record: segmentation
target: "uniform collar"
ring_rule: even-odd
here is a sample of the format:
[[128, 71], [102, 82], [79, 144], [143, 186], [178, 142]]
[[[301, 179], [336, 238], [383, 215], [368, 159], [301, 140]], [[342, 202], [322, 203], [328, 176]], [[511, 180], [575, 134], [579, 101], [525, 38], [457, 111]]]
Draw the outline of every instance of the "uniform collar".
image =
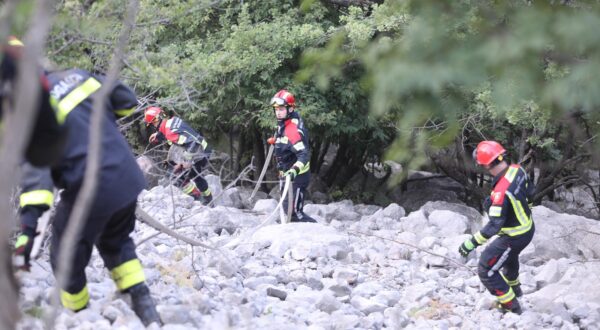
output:
[[510, 167], [512, 165], [509, 165], [497, 175], [494, 178], [492, 182], [492, 187], [495, 187], [497, 183], [506, 173]]

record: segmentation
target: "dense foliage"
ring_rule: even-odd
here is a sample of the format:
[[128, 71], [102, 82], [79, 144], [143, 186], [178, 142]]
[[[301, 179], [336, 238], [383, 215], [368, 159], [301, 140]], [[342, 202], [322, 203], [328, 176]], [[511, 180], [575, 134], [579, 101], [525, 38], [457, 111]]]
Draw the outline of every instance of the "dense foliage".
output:
[[[278, 90], [285, 87], [297, 95], [300, 111], [311, 131], [312, 167], [329, 186], [344, 186], [365, 162], [393, 159], [410, 168], [434, 167], [473, 189], [476, 198], [483, 193], [469, 157], [478, 140], [497, 139], [508, 148], [512, 159], [539, 170], [538, 202], [558, 186], [584, 181], [580, 164], [597, 171], [600, 123], [600, 33], [600, 5], [581, 1], [440, 1], [428, 0], [348, 1], [334, 0], [188, 1], [142, 0], [121, 76], [134, 87], [145, 102], [155, 103], [188, 119], [234, 158], [237, 171], [255, 156], [260, 162], [264, 160], [264, 141], [276, 124], [266, 101]], [[57, 15], [48, 45], [48, 57], [59, 67], [75, 66], [100, 71], [104, 71], [121, 27], [126, 0], [63, 0], [57, 6]], [[328, 171], [321, 171], [325, 153], [334, 149], [336, 156]]]

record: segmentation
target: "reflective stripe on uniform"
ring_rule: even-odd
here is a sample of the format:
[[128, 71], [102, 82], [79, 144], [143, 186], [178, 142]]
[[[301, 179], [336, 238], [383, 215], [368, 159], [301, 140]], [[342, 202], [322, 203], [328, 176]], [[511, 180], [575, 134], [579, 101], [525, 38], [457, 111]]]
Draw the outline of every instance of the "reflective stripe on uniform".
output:
[[501, 228], [500, 232], [509, 236], [515, 236], [523, 234], [527, 232], [531, 229], [533, 223], [531, 217], [527, 216], [527, 215], [520, 201], [516, 199], [514, 195], [507, 191], [506, 194], [508, 196], [516, 216], [520, 224], [519, 226], [511, 227], [505, 227]]
[[298, 175], [301, 174], [308, 172], [310, 168], [310, 162], [309, 162], [306, 164], [301, 163], [303, 162], [297, 161], [291, 166], [294, 167], [294, 166], [299, 169], [298, 173], [297, 173]]
[[287, 144], [289, 140], [287, 136], [281, 136], [283, 137], [279, 137], [276, 139], [276, 143], [280, 143]]
[[65, 121], [69, 113], [83, 101], [96, 91], [101, 88], [101, 83], [94, 78], [89, 78], [82, 84], [73, 90], [61, 100], [58, 103], [52, 102], [55, 106], [57, 111], [57, 120], [59, 124], [63, 124]]
[[15, 249], [17, 249], [22, 246], [24, 246], [28, 243], [29, 239], [29, 237], [28, 236], [23, 234], [18, 237], [16, 242], [15, 245]]
[[186, 194], [188, 194], [188, 195], [192, 193], [196, 187], [196, 185], [194, 181], [189, 181], [187, 184], [182, 187], [182, 191]]
[[67, 292], [61, 289], [61, 302], [64, 307], [69, 309], [75, 311], [82, 309], [86, 306], [89, 300], [89, 294], [87, 284], [80, 292], [73, 294]]
[[30, 191], [20, 194], [20, 208], [24, 207], [28, 205], [46, 205], [50, 207], [53, 205], [54, 197], [53, 192], [46, 190], [34, 190]]
[[21, 41], [15, 38], [11, 38], [8, 42], [8, 45], [11, 46], [18, 46], [23, 47], [24, 45]]
[[502, 208], [501, 206], [491, 206], [489, 210], [489, 215], [495, 217], [499, 217], [501, 216]]
[[111, 270], [111, 275], [117, 286], [119, 290], [124, 290], [129, 288], [137, 284], [141, 283], [145, 281], [145, 277], [141, 263], [138, 259], [132, 259], [118, 266]]
[[211, 191], [210, 188], [207, 188], [205, 191], [201, 192], [204, 197], [206, 197], [210, 195], [211, 195]]
[[507, 303], [511, 301], [515, 298], [515, 294], [510, 286], [508, 292], [502, 295], [498, 296], [497, 295], [497, 299], [500, 303], [504, 304]]
[[206, 150], [208, 146], [208, 144], [206, 140], [204, 138], [201, 143], [201, 145], [204, 151], [205, 150]]
[[177, 143], [179, 145], [183, 145], [187, 141], [187, 137], [185, 135], [181, 134], [180, 133]]
[[473, 235], [473, 236], [477, 242], [478, 243], [481, 245], [485, 243], [488, 240], [479, 232]]
[[508, 170], [504, 177], [511, 183], [512, 183], [518, 172], [519, 169], [520, 168], [511, 166]]
[[509, 286], [515, 286], [520, 284], [520, 281], [518, 277], [517, 279], [510, 281], [512, 280], [509, 280], [505, 278], [506, 281]]
[[131, 114], [135, 111], [136, 107], [132, 107], [134, 108], [127, 109], [115, 110], [114, 112], [117, 116], [122, 117], [123, 117], [127, 116]]
[[297, 150], [298, 151], [300, 151], [305, 149], [305, 146], [303, 142], [301, 141], [300, 141], [294, 145], [293, 144], [293, 148]]

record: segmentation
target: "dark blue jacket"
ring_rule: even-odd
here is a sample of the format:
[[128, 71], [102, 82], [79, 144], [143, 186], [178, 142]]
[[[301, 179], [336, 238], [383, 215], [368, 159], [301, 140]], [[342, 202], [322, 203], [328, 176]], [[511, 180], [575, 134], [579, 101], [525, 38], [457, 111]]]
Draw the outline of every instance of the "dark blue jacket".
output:
[[35, 167], [28, 163], [22, 164], [22, 176], [20, 185], [21, 191], [19, 198], [21, 225], [24, 227], [28, 227], [35, 231], [39, 217], [54, 204], [54, 187], [49, 167]]
[[[86, 70], [72, 69], [64, 71], [54, 72], [48, 74], [50, 101], [56, 113], [59, 123], [68, 129], [68, 136], [66, 146], [58, 164], [52, 167], [52, 175], [56, 186], [65, 189], [61, 196], [68, 199], [75, 198], [83, 181], [88, 153], [89, 137], [89, 128], [93, 106], [91, 96], [99, 90], [105, 77], [90, 74]], [[119, 210], [137, 199], [137, 195], [145, 186], [145, 179], [126, 140], [119, 130], [115, 120], [132, 112], [137, 105], [137, 100], [133, 91], [123, 84], [118, 82], [112, 89], [104, 105], [105, 110], [102, 125], [102, 136], [99, 178], [95, 201], [92, 212], [109, 214]]]
[[519, 165], [512, 164], [501, 173], [496, 176], [493, 181], [493, 190], [490, 197], [491, 204], [488, 210], [489, 221], [479, 232], [474, 235], [475, 239], [481, 244], [491, 237], [495, 235], [519, 236], [528, 232], [533, 228], [533, 222], [529, 202], [533, 196], [534, 190], [534, 186], [530, 181], [524, 169]]
[[310, 152], [308, 140], [308, 132], [303, 122], [298, 113], [294, 111], [289, 116], [289, 118], [278, 122], [278, 128], [275, 137], [275, 147], [274, 151], [277, 163], [278, 170], [285, 172], [293, 167], [298, 168], [298, 174], [308, 172], [310, 168]]

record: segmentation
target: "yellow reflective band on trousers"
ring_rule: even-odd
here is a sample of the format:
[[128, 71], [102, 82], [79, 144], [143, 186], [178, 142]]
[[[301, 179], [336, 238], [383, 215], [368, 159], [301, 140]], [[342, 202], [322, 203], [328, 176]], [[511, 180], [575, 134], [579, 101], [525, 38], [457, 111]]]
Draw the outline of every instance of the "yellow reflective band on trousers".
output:
[[211, 191], [210, 188], [207, 188], [205, 191], [201, 192], [203, 196], [206, 196], [204, 197], [211, 195]]
[[503, 304], [507, 303], [511, 301], [515, 298], [515, 294], [510, 286], [509, 285], [509, 289], [507, 293], [503, 295], [499, 296], [497, 296], [497, 300], [501, 303]]
[[61, 289], [61, 302], [64, 307], [69, 309], [75, 311], [82, 309], [86, 306], [89, 300], [89, 294], [87, 284], [80, 292], [73, 294], [67, 292]]
[[132, 259], [118, 266], [111, 270], [111, 275], [116, 284], [118, 289], [122, 291], [131, 287], [134, 285], [141, 283], [145, 281], [145, 277], [141, 263], [138, 259]]
[[481, 245], [487, 241], [487, 238], [483, 237], [483, 235], [479, 232], [478, 232], [473, 236], [477, 242], [478, 243]]
[[59, 124], [63, 124], [65, 121], [69, 113], [83, 101], [96, 91], [101, 88], [101, 83], [97, 80], [93, 78], [89, 78], [82, 84], [73, 90], [61, 100], [56, 104], [52, 102], [55, 107], [57, 111], [57, 120]]
[[114, 113], [119, 117], [123, 117], [127, 116], [131, 114], [135, 111], [135, 107], [128, 109], [115, 110]]
[[208, 144], [206, 140], [204, 138], [201, 143], [201, 145], [204, 151], [205, 150], [206, 150], [208, 146]]
[[192, 181], [191, 181], [182, 187], [182, 191], [186, 194], [191, 194], [196, 187], [196, 184]]
[[531, 229], [533, 223], [531, 217], [527, 216], [527, 215], [520, 201], [515, 198], [510, 192], [506, 192], [507, 197], [508, 196], [516, 216], [520, 224], [519, 226], [511, 227], [507, 227], [501, 228], [500, 232], [509, 236], [515, 236], [523, 234], [527, 232]]
[[518, 278], [514, 280], [512, 280], [512, 281], [505, 278], [505, 279], [509, 286], [515, 286], [520, 284], [520, 280]]
[[27, 192], [20, 194], [20, 206], [21, 208], [28, 205], [46, 205], [50, 207], [53, 205], [54, 197], [53, 192], [46, 190], [35, 190]]

